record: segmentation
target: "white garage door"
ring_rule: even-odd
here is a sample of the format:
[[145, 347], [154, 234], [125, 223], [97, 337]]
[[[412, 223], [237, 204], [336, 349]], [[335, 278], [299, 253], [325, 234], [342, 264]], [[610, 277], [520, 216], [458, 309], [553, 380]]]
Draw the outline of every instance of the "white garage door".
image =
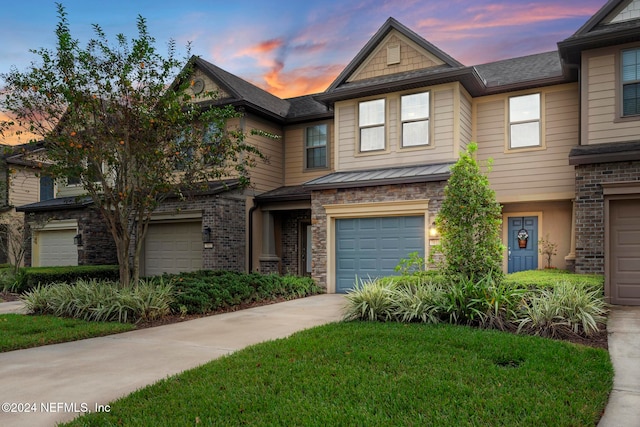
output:
[[76, 245], [74, 243], [74, 237], [77, 233], [75, 229], [67, 229], [65, 230], [49, 230], [37, 232], [38, 254], [38, 266], [74, 266], [78, 265], [78, 254]]
[[610, 274], [611, 303], [625, 305], [640, 305], [640, 198], [630, 200], [610, 200]]
[[160, 223], [150, 224], [145, 241], [144, 255], [145, 275], [150, 276], [159, 275], [163, 273], [176, 273], [194, 271], [202, 268], [202, 230], [201, 221], [196, 222]]

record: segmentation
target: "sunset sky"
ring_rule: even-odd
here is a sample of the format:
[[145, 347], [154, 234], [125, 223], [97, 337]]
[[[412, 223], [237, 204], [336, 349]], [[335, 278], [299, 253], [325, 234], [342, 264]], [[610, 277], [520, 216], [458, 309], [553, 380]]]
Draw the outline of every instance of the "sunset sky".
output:
[[[99, 24], [112, 40], [119, 33], [134, 37], [136, 17], [140, 14], [147, 19], [150, 32], [162, 49], [169, 39], [174, 39], [181, 48], [192, 41], [192, 52], [278, 96], [285, 98], [323, 91], [389, 17], [393, 17], [465, 65], [476, 65], [501, 59], [554, 50], [557, 42], [571, 35], [605, 4], [607, 0], [408, 0], [404, 1], [370, 0], [220, 1], [193, 0], [189, 1], [139, 0], [70, 0], [62, 2], [66, 8], [73, 36], [83, 43], [93, 35], [91, 24]], [[23, 71], [36, 57], [28, 49], [54, 48], [54, 32], [57, 19], [55, 2], [47, 0], [24, 0], [3, 3], [0, 30], [0, 73], [7, 73], [12, 65]]]

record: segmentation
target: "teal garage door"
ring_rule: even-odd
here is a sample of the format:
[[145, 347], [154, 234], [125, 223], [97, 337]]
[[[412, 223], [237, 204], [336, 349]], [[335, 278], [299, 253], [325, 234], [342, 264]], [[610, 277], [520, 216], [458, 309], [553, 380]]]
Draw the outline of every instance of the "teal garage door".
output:
[[394, 269], [400, 260], [412, 252], [418, 252], [424, 257], [424, 216], [411, 216], [399, 217], [336, 219], [336, 292], [345, 293], [354, 287], [356, 278], [364, 280], [372, 278], [397, 274]]

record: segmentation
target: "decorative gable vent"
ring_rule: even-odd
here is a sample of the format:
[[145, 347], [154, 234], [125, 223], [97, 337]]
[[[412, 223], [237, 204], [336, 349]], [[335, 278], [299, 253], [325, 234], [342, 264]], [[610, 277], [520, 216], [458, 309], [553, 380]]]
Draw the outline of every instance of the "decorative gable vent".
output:
[[392, 65], [401, 63], [400, 62], [400, 45], [398, 44], [396, 45], [391, 45], [387, 46], [387, 65]]

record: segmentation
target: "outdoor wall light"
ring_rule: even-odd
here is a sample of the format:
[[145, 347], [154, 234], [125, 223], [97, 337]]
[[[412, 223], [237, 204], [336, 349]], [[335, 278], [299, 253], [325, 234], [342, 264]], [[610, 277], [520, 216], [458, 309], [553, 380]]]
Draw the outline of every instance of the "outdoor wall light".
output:
[[433, 222], [430, 227], [429, 232], [430, 237], [436, 237], [438, 234], [438, 230], [437, 230], [435, 222]]
[[203, 228], [202, 235], [202, 241], [205, 243], [210, 243], [211, 241], [211, 236], [212, 232], [211, 227], [207, 226]]
[[82, 246], [82, 235], [78, 233], [78, 234], [75, 235], [73, 239], [75, 245], [78, 246]]

